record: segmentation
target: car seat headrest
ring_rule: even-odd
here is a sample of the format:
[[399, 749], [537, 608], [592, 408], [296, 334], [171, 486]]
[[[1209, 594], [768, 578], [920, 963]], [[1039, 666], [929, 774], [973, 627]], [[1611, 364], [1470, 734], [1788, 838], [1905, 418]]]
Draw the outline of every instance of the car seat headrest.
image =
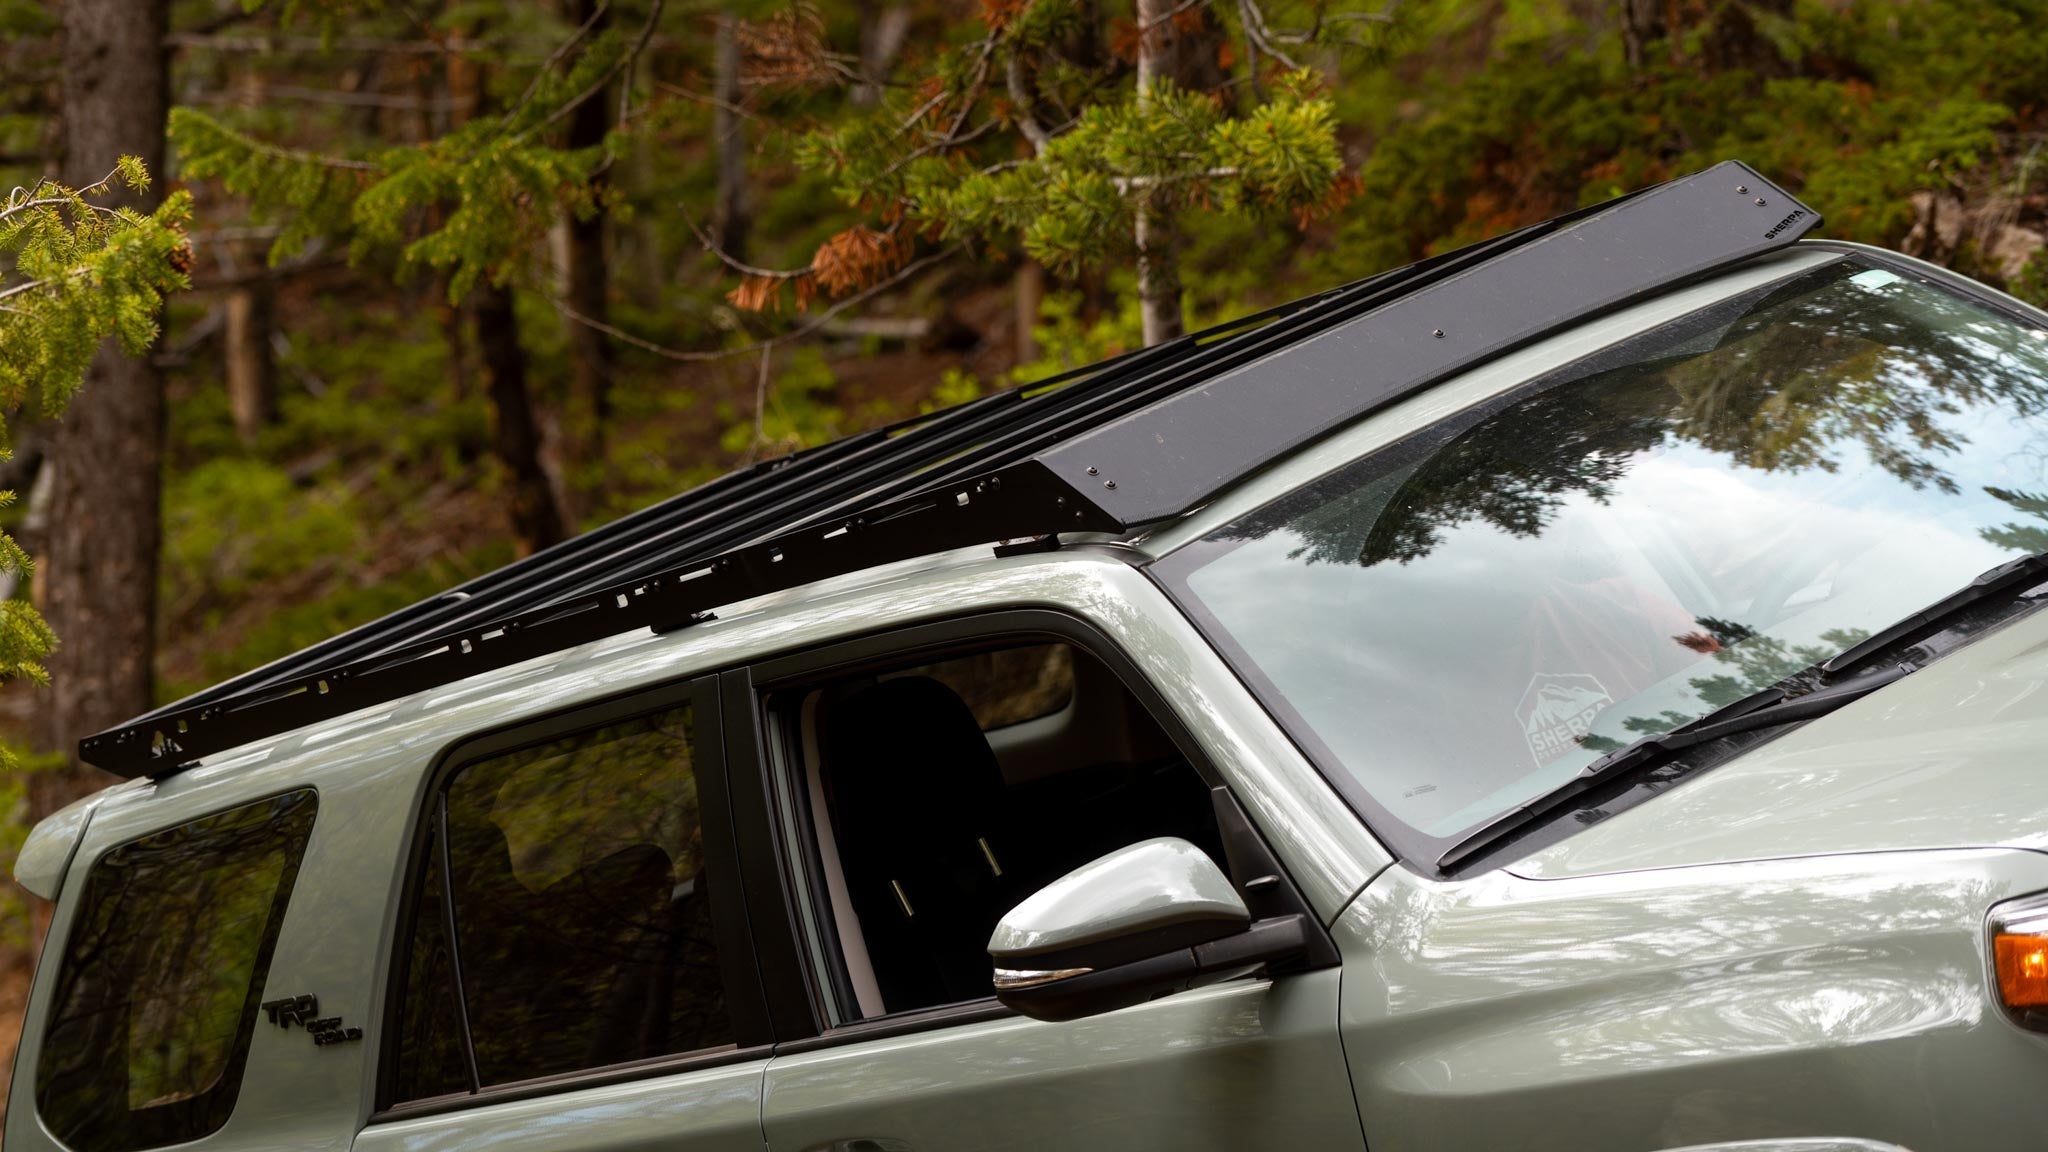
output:
[[916, 855], [916, 846], [936, 839], [984, 836], [999, 812], [1004, 784], [997, 761], [970, 709], [950, 688], [930, 677], [908, 676], [879, 681], [830, 700], [822, 731], [825, 759], [833, 777], [837, 813], [845, 833], [890, 855]]

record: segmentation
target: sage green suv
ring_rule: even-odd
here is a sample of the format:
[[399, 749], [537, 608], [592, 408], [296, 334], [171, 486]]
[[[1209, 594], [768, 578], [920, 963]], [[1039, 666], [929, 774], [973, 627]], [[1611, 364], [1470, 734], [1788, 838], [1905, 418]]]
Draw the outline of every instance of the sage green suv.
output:
[[1749, 169], [1734, 164], [1022, 392], [750, 470], [83, 743], [81, 755], [131, 777], [38, 825], [15, 875], [57, 905], [25, 1018], [4, 1136], [9, 1152], [292, 1148], [395, 1152], [891, 1152], [1173, 1149], [1857, 1152], [2031, 1148], [2048, 1124], [2048, 616], [2048, 315], [1937, 269], [1861, 247], [1798, 238], [1818, 217]]

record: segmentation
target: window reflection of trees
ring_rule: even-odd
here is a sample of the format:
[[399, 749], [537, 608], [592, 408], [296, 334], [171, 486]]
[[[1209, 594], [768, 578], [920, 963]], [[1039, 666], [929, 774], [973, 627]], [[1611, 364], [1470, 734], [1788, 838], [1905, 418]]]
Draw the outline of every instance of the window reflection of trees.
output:
[[[1913, 488], [1959, 493], [1948, 467], [1969, 446], [1953, 418], [1993, 405], [2024, 422], [2048, 410], [2048, 342], [1955, 297], [1899, 282], [1875, 289], [1844, 282], [1854, 268], [1836, 267], [1803, 278], [1732, 317], [1711, 315], [1647, 335], [1558, 376], [1436, 450], [1399, 485], [1351, 482], [1348, 492], [1318, 492], [1312, 512], [1293, 500], [1271, 517], [1254, 516], [1224, 534], [1255, 539], [1284, 526], [1303, 538], [1294, 558], [1310, 563], [1406, 564], [1431, 554], [1450, 529], [1480, 521], [1516, 537], [1538, 537], [1572, 495], [1605, 502], [1642, 454], [1666, 445], [1693, 444], [1746, 468], [1783, 473], [1838, 470], [1846, 451], [1861, 448], [1875, 466]], [[2048, 545], [2048, 526], [2017, 523], [1982, 532], [1992, 543], [2033, 551]], [[1988, 493], [2034, 519], [2048, 518], [2048, 494], [1988, 488]], [[1359, 471], [1381, 472], [1385, 466], [1369, 460]]]
[[[473, 764], [459, 771], [446, 790], [448, 850], [459, 958], [479, 1077], [485, 1086], [732, 1043], [711, 919], [688, 708], [588, 732]], [[441, 925], [439, 849], [430, 850], [426, 891], [418, 903], [407, 995], [399, 1086], [402, 1099], [467, 1089], [448, 947]]]
[[233, 1108], [253, 1031], [264, 975], [314, 817], [313, 794], [298, 791], [170, 829], [109, 851], [89, 871], [77, 918], [67, 940], [37, 1068], [37, 1106], [44, 1123], [68, 1145], [83, 1152], [114, 1152], [196, 1139], [219, 1128]]

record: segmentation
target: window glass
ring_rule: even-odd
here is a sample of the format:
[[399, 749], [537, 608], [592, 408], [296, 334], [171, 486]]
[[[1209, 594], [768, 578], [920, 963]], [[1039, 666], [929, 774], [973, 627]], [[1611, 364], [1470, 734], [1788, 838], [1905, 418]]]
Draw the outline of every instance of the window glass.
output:
[[[415, 914], [398, 1073], [399, 1100], [465, 1090], [468, 1074], [459, 1037], [465, 1009], [480, 1085], [486, 1086], [732, 1044], [735, 1038], [718, 961], [692, 757], [691, 715], [688, 707], [575, 735], [463, 767], [445, 789], [446, 874], [439, 839], [431, 847]], [[453, 894], [454, 948], [448, 946], [442, 884]], [[458, 1004], [452, 994], [452, 973], [459, 969], [465, 994]]]
[[58, 1139], [79, 1152], [119, 1152], [193, 1140], [218, 1130], [234, 1110], [267, 970], [315, 814], [315, 794], [301, 791], [224, 812], [117, 847], [101, 857], [88, 872], [78, 914], [63, 949], [53, 1003], [37, 1062], [36, 1101], [41, 1118]]
[[[829, 830], [817, 919], [836, 928], [845, 963], [842, 1012], [869, 1017], [982, 999], [993, 994], [988, 941], [1000, 917], [1042, 886], [1106, 853], [1158, 836], [1182, 836], [1223, 861], [1209, 789], [1199, 773], [1109, 668], [1064, 644], [995, 644], [985, 651], [849, 677], [815, 686], [815, 829]], [[993, 744], [984, 733], [1061, 711], [1071, 705], [1070, 717], [1042, 729], [1014, 731]]]
[[2018, 554], [2048, 549], [2048, 334], [1888, 271], [1846, 261], [1656, 330], [1328, 475], [1180, 553], [1163, 564], [1263, 695], [1333, 770], [1348, 773], [1423, 848], [1440, 845], [1570, 778], [1596, 757], [1796, 675]]
[[401, 1003], [400, 1033], [403, 1038], [397, 1056], [396, 1099], [403, 1101], [469, 1091], [470, 1085], [466, 1051], [462, 1038], [462, 1007], [455, 996], [454, 957], [448, 943], [448, 917], [437, 806], [418, 897], [414, 908], [410, 958]]
[[1055, 643], [1014, 647], [957, 657], [905, 670], [893, 675], [930, 677], [946, 685], [966, 703], [983, 732], [1052, 715], [1066, 707], [1074, 694], [1073, 649], [1066, 644]]

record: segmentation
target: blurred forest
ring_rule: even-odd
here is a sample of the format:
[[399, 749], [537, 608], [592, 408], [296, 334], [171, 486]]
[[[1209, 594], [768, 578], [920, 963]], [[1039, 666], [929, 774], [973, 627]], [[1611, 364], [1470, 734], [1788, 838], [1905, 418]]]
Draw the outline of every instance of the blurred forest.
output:
[[[74, 340], [11, 377], [34, 334], [0, 314], [0, 394], [12, 449], [0, 485], [19, 494], [0, 522], [36, 562], [4, 576], [0, 599], [39, 607], [57, 634], [45, 685], [1, 645], [0, 734], [16, 758], [0, 779], [0, 860], [10, 860], [30, 822], [109, 779], [71, 764], [76, 738], [365, 621], [742, 464], [1021, 383], [1734, 157], [1746, 160], [1823, 210], [1826, 235], [1893, 246], [2048, 301], [2048, 188], [2040, 153], [2048, 118], [2048, 0], [749, 0], [0, 0], [0, 188], [91, 187], [130, 154], [154, 181], [107, 185], [108, 202], [161, 211], [149, 244], [168, 295], [139, 356]], [[0, 911], [0, 1070], [8, 1066], [39, 910], [10, 888]], [[18, 275], [43, 277], [0, 206], [0, 303]], [[155, 289], [144, 283], [124, 323], [146, 327]], [[84, 388], [55, 416], [63, 375]]]

